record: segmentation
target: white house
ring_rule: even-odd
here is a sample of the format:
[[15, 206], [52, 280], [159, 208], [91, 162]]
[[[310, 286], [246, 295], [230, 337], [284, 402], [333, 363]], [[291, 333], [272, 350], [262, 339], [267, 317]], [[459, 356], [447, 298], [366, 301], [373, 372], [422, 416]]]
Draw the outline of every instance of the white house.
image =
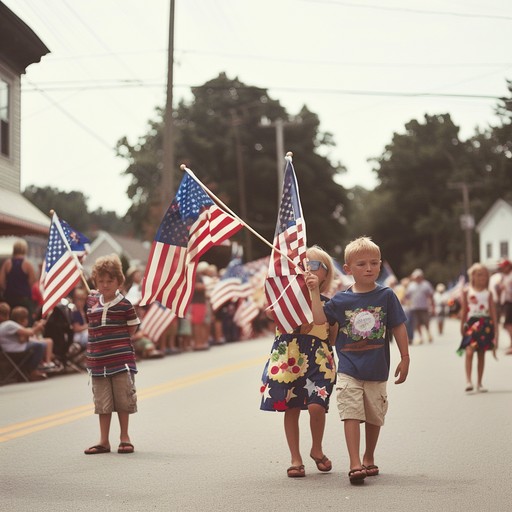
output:
[[20, 194], [21, 154], [21, 76], [29, 65], [39, 62], [49, 50], [34, 32], [18, 17], [0, 1], [0, 235], [8, 236], [43, 235], [47, 236], [51, 224], [48, 217]]
[[488, 266], [493, 267], [502, 259], [512, 259], [512, 204], [502, 199], [498, 199], [492, 206], [476, 226], [476, 230], [479, 234], [479, 247], [480, 261]]

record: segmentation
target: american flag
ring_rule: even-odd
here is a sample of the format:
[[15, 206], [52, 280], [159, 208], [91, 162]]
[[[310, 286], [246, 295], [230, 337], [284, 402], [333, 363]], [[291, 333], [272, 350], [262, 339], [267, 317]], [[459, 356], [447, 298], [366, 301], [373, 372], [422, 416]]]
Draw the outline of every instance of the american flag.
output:
[[46, 316], [62, 298], [70, 292], [80, 280], [82, 276], [82, 269], [73, 249], [80, 251], [84, 244], [90, 242], [85, 236], [73, 229], [64, 221], [60, 221], [58, 217], [54, 212], [52, 219], [44, 264], [40, 279], [40, 286], [43, 298], [42, 317]]
[[185, 313], [194, 289], [196, 269], [200, 256], [213, 246], [218, 245], [236, 233], [244, 225], [238, 220], [231, 216], [217, 206], [190, 174], [185, 173], [176, 195], [164, 217], [153, 242], [142, 286], [142, 297], [140, 305], [146, 305], [157, 300], [181, 318], [185, 317]]
[[306, 251], [306, 232], [294, 169], [290, 158], [288, 158], [284, 176], [283, 190], [274, 239], [274, 246], [293, 261], [295, 265], [276, 251], [272, 249], [265, 286], [265, 290], [270, 312], [274, 319], [278, 328], [282, 332], [290, 332], [301, 324], [313, 322], [310, 293], [306, 285], [302, 270], [296, 266], [300, 263], [305, 269]]
[[156, 343], [162, 334], [170, 325], [176, 317], [175, 314], [158, 302], [154, 302], [150, 306], [141, 322], [140, 328], [146, 335], [149, 339]]
[[231, 260], [223, 275], [212, 290], [210, 297], [211, 307], [216, 312], [222, 305], [231, 300], [249, 297], [253, 293], [253, 288], [248, 279], [248, 273], [243, 267], [241, 259], [237, 257]]
[[254, 333], [252, 322], [259, 314], [260, 310], [256, 304], [250, 297], [239, 302], [237, 309], [233, 317], [233, 320], [238, 327], [240, 327], [242, 339], [249, 339]]

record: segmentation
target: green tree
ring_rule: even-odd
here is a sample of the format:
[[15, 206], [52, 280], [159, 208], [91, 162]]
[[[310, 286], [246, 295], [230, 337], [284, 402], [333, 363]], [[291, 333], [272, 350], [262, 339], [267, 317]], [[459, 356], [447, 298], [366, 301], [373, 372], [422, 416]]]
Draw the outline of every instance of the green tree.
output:
[[392, 143], [387, 146], [383, 155], [377, 161], [378, 166], [375, 170], [380, 182], [373, 193], [379, 196], [371, 201], [372, 234], [382, 248], [384, 256], [399, 275], [407, 275], [415, 267], [423, 267], [431, 279], [446, 281], [459, 273], [464, 264], [464, 239], [460, 224], [461, 204], [460, 190], [451, 187], [456, 183], [466, 180], [468, 170], [466, 145], [459, 140], [459, 128], [455, 126], [448, 114], [431, 116], [426, 115], [424, 124], [414, 119], [405, 125], [405, 134], [394, 134]]
[[87, 206], [87, 197], [81, 192], [77, 191], [65, 192], [52, 187], [39, 187], [32, 185], [26, 188], [23, 195], [42, 211], [49, 215], [50, 210], [54, 210], [58, 216], [68, 222], [72, 227], [89, 236], [96, 231], [100, 229], [120, 234], [129, 234], [129, 225], [113, 211], [106, 211], [100, 208], [90, 213]]
[[[173, 125], [175, 145], [175, 183], [179, 183], [181, 176], [178, 170], [180, 163], [188, 165], [205, 184], [234, 211], [269, 241], [273, 240], [278, 205], [275, 129], [261, 122], [265, 119], [274, 122], [280, 118], [286, 123], [285, 134], [286, 149], [294, 152], [294, 164], [301, 193], [301, 200], [307, 225], [309, 244], [318, 243], [330, 250], [346, 236], [345, 218], [348, 214], [345, 190], [333, 180], [334, 176], [344, 169], [339, 165], [335, 166], [317, 152], [319, 148], [333, 145], [331, 134], [319, 132], [319, 118], [304, 106], [296, 116], [289, 115], [279, 102], [270, 98], [266, 89], [246, 85], [221, 73], [218, 77], [192, 90], [193, 100], [189, 103], [181, 101], [174, 112]], [[132, 145], [124, 138], [118, 142], [118, 154], [129, 161], [125, 174], [132, 176], [128, 194], [134, 203], [127, 213], [138, 233], [147, 238], [152, 237], [160, 221], [160, 164], [162, 152], [162, 110], [157, 110], [158, 119], [149, 122], [149, 132]], [[245, 246], [247, 259], [269, 254], [269, 247], [240, 233], [236, 236]]]

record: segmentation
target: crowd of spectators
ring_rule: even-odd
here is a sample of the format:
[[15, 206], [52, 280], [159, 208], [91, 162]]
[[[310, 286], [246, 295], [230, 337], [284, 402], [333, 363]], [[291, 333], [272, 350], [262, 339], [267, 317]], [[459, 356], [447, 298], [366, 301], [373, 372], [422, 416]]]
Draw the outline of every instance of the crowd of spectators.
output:
[[[216, 266], [202, 260], [197, 266], [195, 290], [185, 318], [174, 317], [158, 335], [145, 329], [144, 319], [151, 305], [141, 306], [143, 267], [137, 265], [131, 266], [125, 271], [125, 281], [119, 291], [128, 298], [134, 306], [141, 321], [141, 326], [133, 337], [132, 342], [137, 359], [150, 359], [176, 355], [186, 352], [208, 350], [212, 347], [273, 333], [273, 324], [264, 311], [266, 307], [263, 285], [266, 272], [266, 262], [251, 271], [251, 294], [243, 298], [233, 297], [213, 310], [210, 300], [211, 292], [220, 281], [225, 268], [218, 271]], [[80, 284], [42, 320], [41, 313], [42, 300], [36, 276], [32, 266], [24, 257], [26, 253], [26, 243], [17, 245], [17, 251], [23, 254], [16, 265], [17, 281], [23, 283], [24, 297], [16, 296], [16, 301], [10, 301], [5, 285], [9, 271], [4, 272], [0, 287], [0, 345], [5, 352], [30, 352], [31, 356], [25, 364], [26, 373], [30, 380], [38, 380], [72, 371], [85, 371], [85, 357], [88, 335], [88, 329], [85, 308], [88, 292], [84, 284]], [[249, 300], [253, 309], [247, 321], [239, 322], [237, 316]], [[23, 261], [30, 266], [30, 272], [24, 272], [21, 265]], [[24, 305], [17, 305], [21, 299]]]

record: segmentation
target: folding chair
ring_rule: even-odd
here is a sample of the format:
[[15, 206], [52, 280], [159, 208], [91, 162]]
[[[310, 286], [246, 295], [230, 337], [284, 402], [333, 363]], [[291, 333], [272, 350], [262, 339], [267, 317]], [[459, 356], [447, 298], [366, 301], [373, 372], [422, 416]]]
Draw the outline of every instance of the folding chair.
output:
[[[4, 385], [12, 381], [14, 377], [16, 377], [15, 381], [18, 381], [20, 377], [26, 382], [30, 380], [25, 371], [24, 366], [32, 355], [30, 350], [22, 352], [4, 352], [0, 345], [0, 385]], [[6, 370], [4, 373], [4, 367]]]

